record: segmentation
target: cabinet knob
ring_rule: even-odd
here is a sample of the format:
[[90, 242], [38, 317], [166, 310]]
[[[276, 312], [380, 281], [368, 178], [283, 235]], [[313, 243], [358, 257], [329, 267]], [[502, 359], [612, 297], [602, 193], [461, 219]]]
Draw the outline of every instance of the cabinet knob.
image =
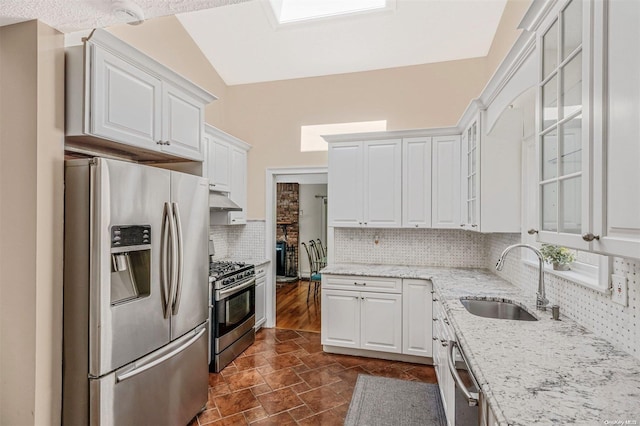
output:
[[162, 145], [165, 143], [161, 140], [160, 140], [156, 142], [158, 145]]
[[444, 347], [448, 346], [448, 342], [444, 339], [440, 339], [441, 343], [442, 346]]
[[595, 235], [592, 233], [588, 233], [582, 235], [583, 240], [590, 242], [594, 240], [599, 240], [600, 238], [600, 236], [599, 235]]
[[460, 224], [460, 227], [463, 228], [465, 227], [465, 224]]
[[365, 227], [367, 224], [367, 222], [364, 222]]
[[434, 322], [439, 320], [437, 319], [439, 318], [434, 318], [436, 317], [432, 318]]
[[420, 226], [417, 224], [414, 226], [417, 228]]
[[432, 340], [435, 341], [440, 340], [436, 337], [432, 337]]
[[526, 232], [530, 235], [533, 235], [538, 233], [538, 230], [536, 229], [530, 229]]
[[445, 324], [449, 325], [449, 322], [447, 318], [444, 318], [443, 321]]
[[433, 302], [437, 302], [439, 300], [437, 298], [433, 298], [432, 300]]
[[475, 228], [479, 225], [476, 224], [472, 224], [471, 227]]

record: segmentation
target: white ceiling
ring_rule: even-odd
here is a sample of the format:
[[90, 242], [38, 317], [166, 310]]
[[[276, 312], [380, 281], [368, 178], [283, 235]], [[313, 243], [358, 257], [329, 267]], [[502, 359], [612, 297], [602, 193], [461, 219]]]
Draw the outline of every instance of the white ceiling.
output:
[[395, 10], [379, 13], [361, 14], [277, 27], [274, 22], [267, 0], [254, 0], [221, 8], [181, 14], [177, 17], [226, 83], [233, 85], [373, 70], [485, 56], [488, 52], [507, 0], [397, 0]]
[[[0, 0], [0, 26], [11, 24], [34, 19], [38, 19], [50, 26], [64, 33], [104, 27], [124, 23], [123, 17], [114, 14], [114, 6], [118, 0]], [[136, 5], [141, 8], [146, 19], [227, 5], [248, 0], [132, 0]]]
[[[142, 11], [146, 19], [175, 14], [226, 83], [233, 85], [374, 70], [485, 56], [488, 52], [507, 0], [395, 0], [395, 8], [382, 12], [352, 15], [310, 22], [276, 26], [272, 10], [265, 0], [133, 0]], [[68, 33], [124, 23], [123, 17], [114, 12], [115, 4], [126, 0], [0, 0], [0, 26], [37, 18], [62, 32]]]

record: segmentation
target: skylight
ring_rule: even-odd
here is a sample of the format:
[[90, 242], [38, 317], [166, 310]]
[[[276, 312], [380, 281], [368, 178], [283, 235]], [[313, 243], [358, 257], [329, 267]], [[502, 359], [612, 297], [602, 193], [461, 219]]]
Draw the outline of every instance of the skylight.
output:
[[270, 5], [279, 24], [284, 24], [325, 18], [357, 13], [386, 9], [388, 0], [269, 0]]

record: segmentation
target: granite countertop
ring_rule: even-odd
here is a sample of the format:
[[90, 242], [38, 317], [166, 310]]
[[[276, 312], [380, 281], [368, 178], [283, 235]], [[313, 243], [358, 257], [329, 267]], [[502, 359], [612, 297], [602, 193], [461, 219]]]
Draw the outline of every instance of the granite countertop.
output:
[[[330, 274], [426, 279], [432, 280], [436, 294], [442, 302], [471, 368], [500, 424], [519, 425], [544, 424], [640, 424], [640, 361], [628, 354], [614, 348], [611, 344], [588, 331], [575, 322], [561, 315], [561, 321], [552, 321], [550, 312], [535, 311], [535, 294], [526, 294], [520, 289], [486, 270], [475, 269], [349, 264], [333, 264], [323, 269], [321, 273]], [[507, 299], [523, 306], [540, 321], [517, 321], [484, 318], [469, 314], [458, 299], [465, 296], [485, 298]]]

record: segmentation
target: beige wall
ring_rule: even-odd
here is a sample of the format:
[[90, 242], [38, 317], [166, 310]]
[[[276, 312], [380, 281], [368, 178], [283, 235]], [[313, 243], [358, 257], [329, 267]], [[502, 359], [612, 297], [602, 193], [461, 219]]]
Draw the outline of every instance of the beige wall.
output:
[[64, 71], [63, 52], [64, 40], [61, 34], [36, 21], [0, 28], [0, 113], [3, 121], [0, 130], [0, 218], [0, 266], [1, 274], [0, 325], [0, 424], [58, 424], [60, 420], [61, 388], [62, 296], [63, 168], [63, 85]]
[[485, 63], [483, 58], [365, 72], [228, 87], [229, 98], [225, 107], [228, 132], [253, 145], [249, 155], [248, 219], [265, 219], [265, 168], [274, 167], [327, 165], [327, 152], [300, 152], [300, 125], [306, 125], [375, 120], [387, 120], [388, 130], [446, 126], [455, 125], [472, 98], [477, 96], [486, 82]]
[[531, 4], [534, 0], [508, 0], [506, 5], [493, 41], [487, 56], [486, 61], [487, 77], [491, 77], [522, 31], [517, 28], [524, 15]]
[[175, 16], [169, 16], [145, 21], [143, 25], [133, 26], [125, 24], [108, 28], [111, 33], [118, 37], [202, 87], [219, 98], [206, 107], [206, 122], [225, 131], [225, 104], [227, 97], [227, 87], [216, 71]]

